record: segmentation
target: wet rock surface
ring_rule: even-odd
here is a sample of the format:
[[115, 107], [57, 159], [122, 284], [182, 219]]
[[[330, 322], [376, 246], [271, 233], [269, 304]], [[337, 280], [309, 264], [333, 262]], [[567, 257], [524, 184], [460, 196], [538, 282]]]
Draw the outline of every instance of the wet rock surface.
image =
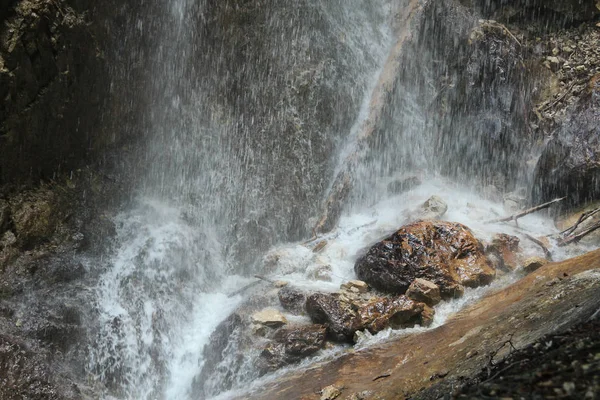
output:
[[306, 303], [306, 309], [307, 313], [313, 322], [327, 325], [329, 333], [334, 340], [343, 341], [351, 341], [356, 331], [361, 329], [362, 325], [360, 317], [353, 306], [351, 302], [344, 299], [338, 294], [315, 293], [308, 297]]
[[406, 292], [406, 296], [411, 299], [417, 301], [422, 302], [426, 304], [431, 307], [437, 305], [441, 300], [441, 295], [439, 287], [435, 283], [420, 278], [416, 278], [411, 284]]
[[306, 326], [288, 327], [280, 329], [276, 332], [271, 343], [265, 346], [261, 354], [262, 369], [266, 372], [275, 370], [290, 364], [296, 363], [309, 356], [315, 353], [324, 347], [326, 338], [327, 328], [322, 325], [310, 325]]
[[404, 293], [415, 279], [422, 278], [439, 285], [443, 299], [452, 297], [457, 285], [473, 287], [490, 283], [495, 278], [495, 272], [483, 251], [483, 247], [468, 228], [460, 224], [440, 221], [421, 221], [402, 227], [395, 233], [372, 247], [355, 263], [355, 271], [358, 277], [377, 289], [392, 293]]
[[[263, 400], [289, 398], [319, 399], [321, 389], [331, 385], [343, 387], [343, 396], [365, 395], [363, 399], [394, 398], [440, 399], [465, 383], [465, 377], [476, 376], [483, 370], [487, 375], [490, 364], [498, 372], [507, 367], [504, 360], [517, 349], [527, 348], [549, 334], [560, 336], [568, 342], [569, 336], [565, 331], [595, 318], [600, 302], [600, 250], [585, 255], [559, 263], [549, 264], [509, 287], [487, 296], [450, 319], [444, 326], [419, 334], [408, 335], [367, 349], [346, 354], [336, 359], [304, 371], [280, 376], [277, 381], [261, 388], [259, 393], [246, 393], [241, 398], [259, 398]], [[503, 390], [525, 389], [525, 384], [532, 375], [537, 382], [552, 380], [551, 388], [563, 388], [564, 382], [572, 382], [570, 372], [565, 380], [545, 376], [535, 377], [533, 370], [521, 379], [515, 375], [514, 381], [524, 383]], [[561, 371], [573, 371], [593, 360], [586, 351], [589, 347], [574, 345], [582, 350], [576, 357], [581, 364], [564, 364]], [[575, 390], [587, 390], [596, 384], [593, 377], [585, 386], [575, 382]], [[537, 364], [538, 370], [552, 370], [549, 365]], [[587, 337], [596, 336], [593, 331], [586, 331]]]
[[295, 288], [291, 286], [287, 286], [279, 290], [278, 296], [280, 303], [284, 309], [294, 314], [299, 315], [305, 313], [306, 293], [299, 289]]

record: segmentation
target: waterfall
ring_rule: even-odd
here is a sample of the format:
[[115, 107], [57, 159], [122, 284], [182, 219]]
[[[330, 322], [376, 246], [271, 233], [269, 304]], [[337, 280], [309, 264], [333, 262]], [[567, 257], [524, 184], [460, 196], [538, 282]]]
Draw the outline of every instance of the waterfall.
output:
[[[105, 398], [128, 399], [188, 399], [193, 381], [203, 366], [203, 348], [215, 327], [243, 301], [243, 294], [231, 295], [248, 283], [263, 254], [275, 244], [309, 237], [311, 225], [335, 166], [335, 152], [341, 147], [369, 92], [373, 78], [384, 61], [389, 46], [391, 9], [385, 0], [366, 3], [358, 0], [307, 0], [290, 3], [280, 0], [245, 5], [230, 1], [204, 0], [179, 0], [144, 6], [137, 16], [128, 15], [133, 29], [125, 39], [131, 48], [137, 93], [144, 141], [139, 149], [138, 186], [130, 188], [134, 206], [121, 212], [114, 221], [117, 231], [112, 250], [101, 262], [90, 260], [90, 268], [101, 271], [94, 297], [98, 326], [90, 345], [87, 371]], [[250, 365], [235, 376], [224, 377], [239, 386], [256, 376]]]

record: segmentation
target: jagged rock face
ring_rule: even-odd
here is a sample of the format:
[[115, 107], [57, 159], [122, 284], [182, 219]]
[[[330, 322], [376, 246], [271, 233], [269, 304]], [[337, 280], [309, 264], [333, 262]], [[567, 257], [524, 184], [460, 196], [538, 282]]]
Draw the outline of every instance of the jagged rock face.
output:
[[461, 224], [441, 221], [420, 221], [401, 228], [395, 233], [375, 245], [355, 263], [355, 271], [358, 277], [377, 289], [391, 293], [405, 293], [413, 281], [418, 278], [426, 279], [438, 285], [444, 298], [452, 297], [452, 293], [458, 284], [473, 287], [490, 283], [495, 278], [495, 272], [484, 253], [482, 244], [476, 239], [468, 228]]
[[568, 196], [570, 204], [580, 204], [600, 198], [600, 74], [590, 80], [585, 94], [575, 106], [570, 109], [569, 117], [544, 149], [536, 167], [533, 192], [533, 202], [539, 202], [548, 201], [556, 197]]
[[0, 160], [0, 184], [50, 178], [61, 168], [65, 169], [77, 166], [87, 157], [106, 124], [101, 122], [100, 108], [109, 88], [108, 67], [100, 55], [101, 51], [87, 21], [64, 1], [32, 0], [7, 2], [0, 13], [3, 17], [0, 29], [0, 152], [4, 155]]

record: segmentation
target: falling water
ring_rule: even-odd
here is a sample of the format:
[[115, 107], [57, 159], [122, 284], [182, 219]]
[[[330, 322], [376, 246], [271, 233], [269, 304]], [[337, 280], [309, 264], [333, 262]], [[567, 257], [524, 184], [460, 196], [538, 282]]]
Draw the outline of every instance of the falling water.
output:
[[[204, 364], [202, 351], [212, 330], [243, 300], [242, 295], [230, 295], [248, 283], [257, 261], [273, 244], [308, 237], [311, 224], [310, 217], [315, 215], [335, 164], [334, 151], [342, 145], [390, 45], [389, 34], [390, 7], [385, 0], [367, 3], [360, 1], [267, 1], [265, 5], [240, 6], [228, 1], [177, 0], [153, 5], [139, 11], [127, 42], [135, 42], [137, 62], [148, 66], [140, 81], [141, 125], [145, 130], [138, 187], [132, 188], [132, 195], [137, 197], [136, 205], [116, 216], [117, 233], [112, 252], [95, 291], [99, 325], [89, 352], [89, 374], [105, 398], [130, 399], [188, 399], [192, 384]], [[251, 364], [232, 379], [240, 385], [254, 376]]]
[[[523, 99], [503, 85], [510, 77], [489, 83], [475, 82], [478, 70], [460, 76], [439, 62], [461, 52], [444, 41], [456, 30], [471, 29], [458, 23], [445, 31], [435, 24], [436, 13], [444, 13], [442, 0], [428, 11], [422, 40], [411, 43], [400, 61], [405, 65], [386, 94], [388, 103], [366, 150], [357, 152], [356, 130], [367, 120], [372, 94], [393, 43], [395, 12], [416, 2], [405, 0], [393, 8], [388, 0], [317, 0], [245, 2], [219, 0], [175, 0], [140, 8], [126, 42], [135, 48], [136, 62], [147, 67], [136, 73], [141, 126], [145, 131], [137, 175], [139, 185], [130, 189], [136, 204], [116, 216], [117, 233], [112, 251], [98, 268], [103, 272], [95, 291], [99, 325], [89, 350], [88, 373], [106, 399], [191, 399], [194, 383], [204, 366], [203, 349], [215, 327], [245, 300], [239, 289], [250, 283], [265, 253], [277, 251], [279, 262], [271, 277], [292, 280], [299, 286], [319, 290], [335, 290], [341, 282], [354, 278], [353, 263], [360, 250], [406, 221], [406, 212], [435, 193], [445, 198], [450, 208], [448, 219], [468, 224], [483, 239], [500, 227], [482, 223], [503, 213], [501, 206], [482, 197], [465, 181], [488, 184], [496, 182], [499, 170], [510, 171], [520, 152], [495, 158], [486, 153], [495, 143], [504, 141], [508, 130], [520, 128], [519, 116], [509, 119]], [[324, 198], [344, 160], [357, 154], [358, 163], [353, 168], [355, 183], [336, 229], [327, 235], [328, 247], [318, 255], [297, 243], [310, 237]], [[259, 376], [250, 353], [239, 365], [213, 373], [204, 395], [219, 396], [224, 389], [245, 387]], [[455, 108], [436, 120], [432, 107], [446, 107], [431, 81], [443, 76], [449, 86], [471, 91], [469, 105], [447, 97]], [[522, 220], [521, 228], [533, 235], [554, 230], [547, 218], [530, 216]], [[389, 192], [390, 183], [412, 175], [426, 183], [406, 193]], [[314, 281], [314, 269], [320, 263], [331, 265], [331, 282]], [[488, 72], [487, 58], [481, 54], [468, 65]], [[436, 324], [462, 304], [452, 303], [440, 312]], [[507, 187], [519, 185], [521, 176], [515, 176]], [[467, 295], [464, 302], [481, 293]]]

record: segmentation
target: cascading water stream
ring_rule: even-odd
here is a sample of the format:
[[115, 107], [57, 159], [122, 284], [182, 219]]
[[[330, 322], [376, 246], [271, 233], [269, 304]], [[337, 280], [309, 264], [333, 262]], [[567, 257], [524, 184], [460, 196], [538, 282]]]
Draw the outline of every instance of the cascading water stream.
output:
[[[366, 148], [360, 149], [360, 160], [352, 167], [355, 181], [336, 229], [321, 238], [329, 242], [319, 254], [296, 242], [308, 238], [329, 184], [344, 166], [335, 162], [351, 157], [357, 148], [357, 130], [368, 120], [372, 96], [393, 44], [392, 18], [396, 13], [387, 0], [366, 3], [359, 0], [270, 0], [261, 5], [212, 0], [180, 0], [154, 5], [138, 16], [136, 37], [142, 37], [148, 70], [144, 124], [148, 129], [138, 186], [131, 189], [137, 205], [118, 214], [115, 243], [95, 291], [99, 326], [89, 353], [89, 372], [105, 399], [180, 399], [232, 395], [223, 391], [244, 388], [259, 377], [253, 351], [240, 356], [235, 339], [222, 353], [224, 358], [209, 377], [200, 375], [206, 362], [203, 350], [215, 328], [246, 300], [249, 292], [239, 291], [262, 266], [260, 261], [267, 252], [276, 255], [277, 265], [268, 272], [273, 279], [283, 279], [310, 290], [332, 291], [354, 276], [353, 265], [359, 251], [405, 223], [406, 213], [435, 193], [446, 199], [450, 210], [445, 219], [465, 223], [482, 239], [507, 228], [482, 223], [503, 213], [502, 207], [475, 194], [471, 189], [440, 177], [447, 165], [485, 165], [487, 154], [476, 152], [479, 142], [470, 142], [487, 120], [473, 128], [454, 115], [447, 122], [431, 121], [429, 109], [437, 94], [425, 83], [435, 75], [427, 67], [440, 54], [408, 46], [402, 60], [407, 65], [384, 93], [388, 101]], [[549, 219], [532, 215], [521, 222], [521, 228], [533, 236], [554, 231]], [[390, 183], [409, 174], [417, 176], [424, 184], [402, 194], [389, 191]], [[447, 303], [439, 309], [436, 324], [487, 289], [478, 289], [460, 302]], [[457, 129], [455, 147], [450, 148], [444, 135], [449, 124]], [[315, 278], [324, 264], [330, 267], [328, 283]], [[452, 161], [466, 145], [474, 159]], [[361, 346], [394, 334], [388, 329], [374, 338], [363, 339]], [[503, 120], [491, 107], [482, 111], [489, 120]], [[483, 174], [473, 170], [461, 180], [490, 173], [494, 169], [487, 166]], [[416, 7], [419, 2], [406, 0], [396, 7]], [[323, 352], [320, 357], [335, 357], [340, 348]], [[198, 379], [205, 379], [201, 393], [193, 391]], [[536, 252], [533, 243], [526, 251]]]
[[[389, 44], [387, 23], [390, 13], [386, 0], [365, 6], [361, 1], [303, 1], [296, 4], [274, 1], [262, 8], [238, 9], [228, 2], [181, 0], [152, 5], [137, 17], [135, 37], [143, 37], [141, 57], [148, 65], [144, 123], [148, 128], [138, 188], [132, 188], [137, 205], [120, 213], [114, 222], [117, 228], [114, 246], [95, 290], [99, 326], [89, 352], [88, 371], [105, 398], [130, 399], [189, 399], [192, 385], [203, 366], [203, 348], [214, 328], [240, 304], [244, 295], [229, 296], [250, 281], [243, 276], [254, 270], [254, 263], [271, 244], [307, 235], [309, 222], [305, 213], [316, 208], [332, 161], [329, 152], [320, 146], [336, 147], [346, 133], [344, 128], [357, 112], [374, 73], [383, 61]], [[261, 18], [265, 48], [245, 50], [246, 42], [227, 43], [227, 35], [240, 34], [241, 41], [248, 32], [231, 32], [228, 18], [239, 18], [237, 12]], [[327, 96], [348, 95], [324, 115], [322, 99], [307, 98], [297, 104], [295, 97], [310, 89], [301, 85], [316, 86]], [[217, 378], [237, 387], [257, 376], [251, 364]], [[317, 121], [327, 120], [322, 132], [314, 132]], [[306, 192], [302, 197], [289, 201], [295, 191]], [[285, 89], [284, 100], [271, 86]], [[264, 58], [254, 58], [253, 50], [263, 51]], [[294, 130], [296, 134], [280, 135], [279, 130]], [[221, 383], [215, 381], [213, 395], [218, 393]], [[244, 87], [238, 91], [222, 82]], [[323, 50], [335, 42], [330, 54]], [[255, 129], [260, 119], [262, 131]]]

